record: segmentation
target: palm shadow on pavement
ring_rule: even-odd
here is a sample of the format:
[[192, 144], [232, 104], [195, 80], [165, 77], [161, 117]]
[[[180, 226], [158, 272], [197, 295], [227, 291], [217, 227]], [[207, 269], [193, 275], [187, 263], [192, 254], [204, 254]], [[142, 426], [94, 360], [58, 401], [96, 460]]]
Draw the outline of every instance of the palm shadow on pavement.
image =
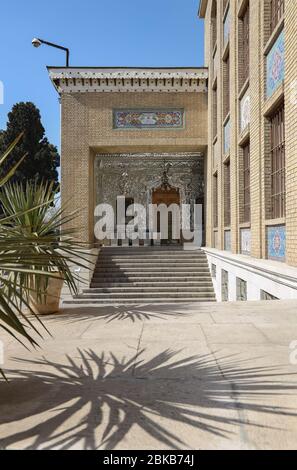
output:
[[[194, 432], [196, 430], [227, 439], [242, 425], [261, 427], [261, 421], [245, 423], [242, 412], [251, 411], [255, 413], [292, 416], [297, 418], [297, 412], [287, 407], [278, 407], [264, 404], [267, 397], [297, 393], [296, 374], [291, 377], [274, 368], [250, 367], [232, 357], [222, 359], [219, 369], [214, 357], [209, 355], [178, 358], [179, 351], [166, 350], [152, 357], [144, 350], [130, 358], [118, 358], [112, 353], [99, 355], [91, 350], [79, 352], [81, 358], [74, 360], [66, 355], [64, 363], [43, 359], [32, 361], [29, 370], [25, 369], [7, 373], [11, 381], [9, 385], [0, 382], [1, 411], [0, 424], [0, 448], [5, 449], [18, 448], [29, 449], [115, 449], [135, 426], [166, 448], [179, 449], [189, 448], [186, 434], [176, 432], [176, 425], [183, 425]], [[31, 362], [23, 359], [18, 359], [20, 366]]]

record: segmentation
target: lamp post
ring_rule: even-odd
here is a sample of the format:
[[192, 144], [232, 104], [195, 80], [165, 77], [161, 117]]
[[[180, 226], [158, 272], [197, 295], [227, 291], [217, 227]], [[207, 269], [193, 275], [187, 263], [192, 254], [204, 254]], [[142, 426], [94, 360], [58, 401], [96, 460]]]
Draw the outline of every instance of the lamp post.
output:
[[69, 59], [70, 53], [69, 49], [59, 45], [43, 40], [39, 38], [34, 38], [32, 41], [32, 45], [36, 48], [40, 47], [42, 44], [62, 50], [66, 52], [66, 67], [69, 67]]

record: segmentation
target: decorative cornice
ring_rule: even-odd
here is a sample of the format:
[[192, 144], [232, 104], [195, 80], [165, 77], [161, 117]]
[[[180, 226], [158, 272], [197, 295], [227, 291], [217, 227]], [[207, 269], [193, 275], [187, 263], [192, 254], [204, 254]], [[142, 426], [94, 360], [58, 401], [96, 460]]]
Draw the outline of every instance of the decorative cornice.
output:
[[49, 76], [59, 94], [66, 93], [109, 92], [165, 92], [170, 93], [189, 92], [200, 93], [207, 92], [208, 76], [208, 69], [204, 68], [107, 68], [87, 68], [73, 67], [69, 68], [61, 67], [48, 67]]
[[131, 160], [132, 159], [144, 159], [146, 162], [150, 159], [161, 161], [167, 160], [172, 161], [178, 161], [183, 160], [187, 162], [191, 161], [196, 162], [200, 160], [204, 161], [204, 155], [200, 152], [180, 152], [175, 154], [173, 153], [162, 153], [158, 152], [148, 153], [147, 152], [141, 153], [109, 153], [103, 152], [105, 153], [96, 153], [96, 158], [101, 158], [122, 159], [126, 160], [127, 159]]

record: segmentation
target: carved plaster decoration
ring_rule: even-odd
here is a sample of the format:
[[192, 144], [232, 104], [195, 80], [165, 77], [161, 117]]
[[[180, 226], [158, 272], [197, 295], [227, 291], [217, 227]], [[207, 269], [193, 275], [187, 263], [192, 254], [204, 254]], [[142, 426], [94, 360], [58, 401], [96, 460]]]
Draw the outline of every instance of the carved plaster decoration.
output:
[[187, 204], [194, 201], [198, 198], [203, 197], [204, 191], [204, 166], [203, 157], [199, 154], [100, 154], [95, 159], [96, 203], [110, 203], [115, 209], [116, 198], [120, 195], [133, 198], [135, 202], [146, 206], [152, 202], [152, 194], [153, 190], [161, 186], [164, 175], [164, 168], [166, 168], [166, 173], [167, 181], [170, 186], [179, 190], [182, 204]]

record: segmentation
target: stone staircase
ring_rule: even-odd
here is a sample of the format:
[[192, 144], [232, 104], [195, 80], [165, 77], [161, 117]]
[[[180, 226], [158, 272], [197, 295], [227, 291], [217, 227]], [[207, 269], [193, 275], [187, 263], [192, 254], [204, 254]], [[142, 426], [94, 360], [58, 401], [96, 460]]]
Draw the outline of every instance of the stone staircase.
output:
[[117, 248], [103, 248], [100, 252], [94, 272], [90, 288], [83, 290], [81, 294], [72, 299], [63, 302], [64, 306], [126, 305], [151, 304], [202, 302], [212, 302], [216, 301], [213, 285], [207, 261], [206, 256], [201, 250], [193, 251], [186, 251], [179, 247], [167, 246], [169, 247]]

